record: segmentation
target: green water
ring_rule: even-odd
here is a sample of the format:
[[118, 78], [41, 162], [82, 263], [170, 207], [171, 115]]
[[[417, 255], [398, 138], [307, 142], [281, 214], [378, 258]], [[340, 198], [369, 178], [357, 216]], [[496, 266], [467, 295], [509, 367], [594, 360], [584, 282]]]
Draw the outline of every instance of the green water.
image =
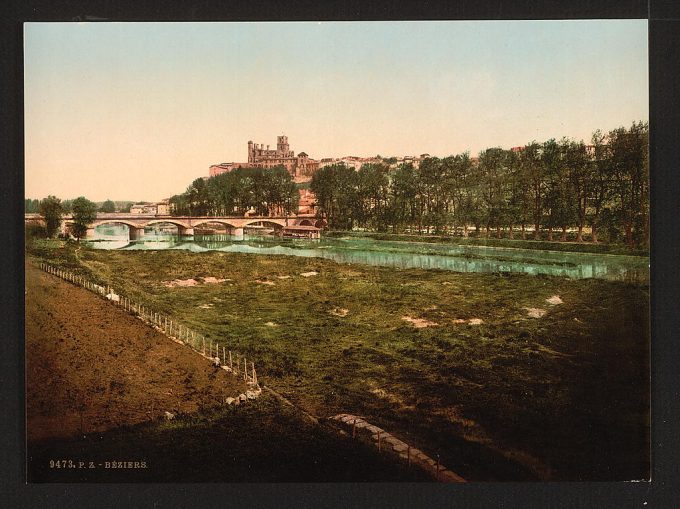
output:
[[320, 240], [286, 239], [275, 237], [252, 237], [248, 235], [241, 239], [228, 235], [180, 236], [174, 233], [148, 230], [140, 240], [129, 241], [127, 227], [121, 226], [98, 227], [95, 236], [87, 243], [96, 249], [147, 250], [180, 249], [195, 252], [216, 251], [265, 255], [284, 255], [326, 258], [341, 263], [351, 263], [405, 268], [435, 269], [459, 272], [514, 272], [535, 275], [543, 274], [579, 278], [599, 278], [611, 280], [645, 283], [649, 282], [649, 257], [565, 252], [525, 249], [388, 241], [353, 238], [324, 238]]

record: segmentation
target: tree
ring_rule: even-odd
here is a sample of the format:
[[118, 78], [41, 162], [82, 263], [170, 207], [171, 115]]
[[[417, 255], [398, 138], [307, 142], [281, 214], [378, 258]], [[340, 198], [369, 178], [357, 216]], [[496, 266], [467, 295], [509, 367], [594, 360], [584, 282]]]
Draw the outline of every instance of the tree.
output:
[[591, 232], [591, 242], [596, 243], [599, 241], [598, 236], [598, 231], [601, 225], [602, 219], [602, 215], [605, 205], [611, 194], [610, 176], [611, 172], [611, 159], [606, 137], [600, 130], [596, 130], [593, 134], [591, 140], [593, 147], [593, 152], [590, 164], [591, 168], [589, 173], [590, 185], [590, 190], [589, 195], [591, 210], [590, 216]]
[[462, 154], [447, 157], [442, 161], [445, 169], [445, 191], [449, 202], [447, 205], [451, 224], [455, 233], [458, 226], [462, 226], [463, 236], [467, 238], [468, 232], [468, 224], [471, 220], [472, 210], [469, 208], [472, 203], [470, 199], [470, 195], [472, 184], [472, 164], [468, 151]]
[[383, 164], [364, 164], [357, 173], [357, 190], [358, 200], [355, 215], [355, 217], [361, 226], [374, 228], [381, 232], [387, 230], [386, 219], [386, 212], [388, 196], [388, 166]]
[[188, 201], [185, 194], [181, 194], [177, 195], [173, 195], [169, 200], [171, 214], [177, 216], [181, 216], [190, 215], [188, 204]]
[[441, 233], [447, 221], [446, 207], [448, 200], [445, 190], [446, 190], [445, 167], [442, 161], [438, 158], [433, 157], [424, 159], [420, 164], [418, 176], [419, 191], [418, 195], [419, 209], [421, 212], [421, 220], [425, 221], [426, 230], [429, 235], [430, 227], [434, 226], [435, 233]]
[[112, 201], [107, 199], [102, 205], [99, 210], [101, 212], [107, 213], [111, 213], [116, 212], [116, 206], [114, 202]]
[[563, 140], [563, 154], [564, 160], [567, 170], [567, 177], [570, 183], [571, 199], [576, 211], [576, 218], [578, 230], [576, 242], [583, 242], [583, 229], [585, 224], [588, 198], [592, 182], [592, 168], [583, 142], [578, 142]]
[[82, 196], [72, 201], [72, 212], [73, 224], [70, 232], [75, 236], [78, 241], [85, 235], [90, 224], [91, 224], [96, 220], [97, 208], [96, 204]]
[[551, 194], [550, 208], [551, 215], [550, 224], [561, 228], [561, 234], [560, 241], [567, 241], [567, 228], [572, 225], [577, 221], [577, 201], [575, 200], [573, 183], [571, 176], [570, 170], [577, 161], [568, 159], [571, 141], [564, 137], [557, 145], [557, 156], [554, 169], [551, 175], [552, 183]]
[[66, 199], [61, 202], [63, 210], [65, 214], [70, 214], [72, 211], [72, 205], [74, 200], [72, 199]]
[[562, 206], [562, 168], [560, 147], [554, 139], [550, 139], [543, 143], [542, 147], [541, 160], [545, 190], [543, 198], [544, 209], [546, 213], [545, 217], [548, 229], [548, 241], [553, 241], [553, 228], [559, 225], [559, 217]]
[[521, 226], [522, 238], [524, 239], [526, 234], [525, 229], [528, 218], [528, 195], [526, 186], [522, 179], [522, 170], [519, 155], [512, 151], [506, 151], [505, 157], [506, 169], [505, 179], [508, 196], [505, 209], [505, 219], [508, 226], [509, 236], [510, 240], [514, 238], [514, 227], [517, 223]]
[[311, 181], [310, 188], [316, 196], [320, 215], [326, 218], [330, 228], [345, 229], [352, 229], [354, 222], [354, 213], [356, 209], [358, 199], [357, 184], [357, 174], [354, 169], [348, 167], [343, 164], [333, 164], [320, 169], [314, 174]]
[[613, 174], [613, 189], [616, 200], [614, 212], [624, 231], [626, 244], [631, 248], [638, 244], [646, 244], [648, 232], [647, 222], [648, 190], [648, 125], [642, 122], [632, 123], [631, 128], [627, 130], [623, 127], [611, 131], [608, 136]]
[[25, 198], [25, 213], [39, 213], [40, 205], [40, 200], [36, 199], [31, 199], [27, 198], [26, 200]]
[[390, 195], [388, 209], [389, 218], [394, 233], [400, 232], [406, 226], [413, 226], [416, 215], [416, 182], [417, 176], [412, 164], [408, 163], [399, 165], [395, 171], [391, 174]]
[[545, 183], [543, 166], [541, 163], [541, 154], [542, 150], [541, 145], [534, 141], [524, 147], [520, 157], [523, 176], [527, 183], [528, 195], [531, 205], [531, 215], [534, 225], [534, 240], [540, 239], [540, 228], [543, 212], [543, 204]]
[[506, 222], [507, 216], [506, 185], [508, 180], [506, 164], [507, 152], [500, 148], [489, 148], [479, 153], [479, 165], [478, 169], [480, 173], [481, 183], [481, 195], [486, 207], [486, 236], [489, 237], [489, 231], [492, 226], [496, 228], [496, 236], [500, 239], [500, 229], [502, 224]]
[[200, 178], [193, 181], [182, 194], [173, 196], [170, 200], [172, 215], [190, 215], [209, 216], [237, 214], [241, 215], [251, 210], [260, 216], [294, 213], [298, 208], [299, 195], [295, 184], [291, 176], [282, 165], [272, 168], [238, 168], [232, 171], [206, 179]]
[[40, 202], [39, 211], [45, 222], [47, 237], [53, 237], [59, 228], [64, 211], [60, 199], [51, 195]]

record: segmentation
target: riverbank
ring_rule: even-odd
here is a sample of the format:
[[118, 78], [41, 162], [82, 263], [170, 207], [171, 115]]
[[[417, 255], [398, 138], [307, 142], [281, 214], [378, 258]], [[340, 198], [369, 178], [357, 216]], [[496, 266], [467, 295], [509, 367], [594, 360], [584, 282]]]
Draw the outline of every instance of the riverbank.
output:
[[[373, 448], [306, 421], [298, 411], [281, 404], [268, 393], [239, 407], [223, 405], [225, 396], [235, 396], [246, 389], [244, 382], [220, 369], [215, 369], [208, 361], [92, 293], [43, 272], [30, 264], [26, 264], [26, 334], [28, 475], [31, 482], [239, 482], [408, 481], [431, 480], [427, 474], [380, 455]], [[173, 420], [165, 419], [169, 410]]]
[[513, 239], [475, 236], [464, 237], [460, 236], [399, 234], [369, 232], [347, 231], [326, 231], [323, 235], [330, 238], [368, 238], [376, 240], [442, 244], [466, 246], [482, 246], [567, 252], [602, 254], [610, 254], [634, 256], [649, 256], [649, 249], [632, 249], [620, 244], [595, 243], [590, 242], [560, 241], [534, 240], [517, 238]]
[[[318, 258], [274, 257], [217, 252], [193, 253], [182, 251], [118, 251], [74, 250], [71, 246], [53, 249], [46, 245], [32, 253], [80, 271], [103, 283], [256, 360], [261, 380], [313, 415], [326, 417], [342, 413], [358, 415], [412, 444], [469, 480], [616, 480], [645, 478], [648, 471], [648, 288], [644, 285], [516, 274], [480, 274], [339, 264]], [[167, 286], [170, 281], [196, 280], [194, 286]]]

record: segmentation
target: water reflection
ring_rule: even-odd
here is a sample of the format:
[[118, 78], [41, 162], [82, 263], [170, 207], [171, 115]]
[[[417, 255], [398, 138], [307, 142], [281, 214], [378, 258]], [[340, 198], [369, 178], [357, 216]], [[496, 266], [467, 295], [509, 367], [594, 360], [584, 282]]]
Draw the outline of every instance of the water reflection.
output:
[[215, 251], [269, 255], [285, 255], [326, 258], [338, 262], [406, 268], [435, 269], [462, 272], [511, 272], [535, 275], [543, 274], [577, 278], [597, 278], [642, 283], [649, 282], [649, 258], [617, 255], [574, 253], [480, 246], [459, 246], [372, 240], [368, 239], [331, 239], [313, 240], [247, 236], [241, 241], [230, 235], [208, 235], [182, 236], [164, 231], [148, 232], [139, 240], [130, 241], [126, 227], [107, 227], [105, 231], [97, 230], [93, 239], [89, 242], [91, 246], [101, 249], [146, 250], [180, 249], [195, 252]]

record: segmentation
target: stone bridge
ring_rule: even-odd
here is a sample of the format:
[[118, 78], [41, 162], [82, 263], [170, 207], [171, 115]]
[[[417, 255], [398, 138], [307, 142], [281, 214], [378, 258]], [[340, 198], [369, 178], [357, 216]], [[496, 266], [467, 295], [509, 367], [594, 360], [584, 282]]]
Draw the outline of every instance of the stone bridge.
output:
[[[237, 236], [242, 236], [244, 227], [253, 226], [267, 226], [277, 228], [281, 228], [289, 226], [314, 226], [317, 220], [314, 215], [266, 216], [185, 216], [153, 215], [122, 213], [98, 213], [95, 221], [89, 227], [85, 238], [92, 236], [97, 226], [108, 224], [126, 224], [129, 228], [130, 239], [133, 240], [143, 236], [145, 228], [158, 224], [171, 224], [176, 226], [180, 235], [194, 235], [194, 228], [210, 224], [222, 224], [228, 233]], [[72, 216], [66, 214], [62, 218], [61, 229], [62, 233], [67, 233], [69, 226], [73, 224]], [[43, 220], [41, 216], [37, 214], [25, 214], [25, 221]]]

